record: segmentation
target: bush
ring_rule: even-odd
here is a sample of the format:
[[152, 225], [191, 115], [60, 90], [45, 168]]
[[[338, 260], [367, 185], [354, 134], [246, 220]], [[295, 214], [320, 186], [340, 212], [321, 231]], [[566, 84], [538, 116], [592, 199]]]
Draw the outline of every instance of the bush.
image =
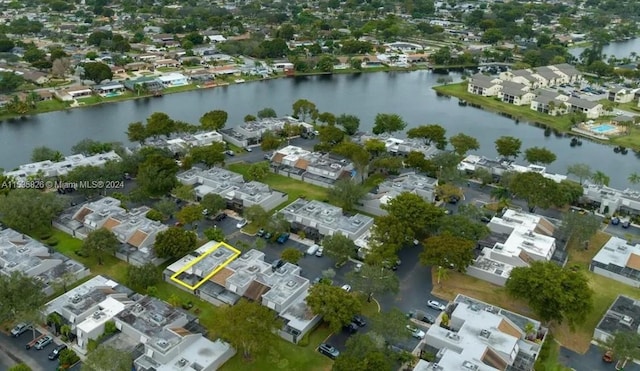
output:
[[117, 328], [115, 322], [113, 321], [107, 321], [105, 324], [104, 335], [107, 336], [117, 332]]
[[87, 344], [87, 348], [88, 352], [91, 352], [97, 348], [99, 344], [97, 340], [93, 339], [89, 339], [88, 343]]
[[156, 221], [163, 221], [165, 218], [163, 214], [159, 211], [155, 209], [151, 209], [151, 210], [147, 212], [146, 217], [149, 219]]
[[302, 337], [298, 343], [299, 346], [301, 346], [305, 347], [309, 345], [310, 341], [309, 337], [309, 333], [306, 334], [306, 335]]
[[[76, 353], [72, 350], [68, 348], [67, 348], [60, 353], [59, 359], [59, 363], [61, 368], [66, 369], [80, 361], [80, 359]], [[90, 340], [88, 345], [91, 345], [91, 340]]]
[[52, 237], [52, 235], [51, 231], [47, 231], [45, 232], [41, 232], [39, 235], [40, 239], [43, 240], [47, 240]]
[[52, 237], [47, 240], [46, 239], [46, 244], [51, 247], [52, 247], [56, 246], [59, 242], [57, 238], [56, 237]]

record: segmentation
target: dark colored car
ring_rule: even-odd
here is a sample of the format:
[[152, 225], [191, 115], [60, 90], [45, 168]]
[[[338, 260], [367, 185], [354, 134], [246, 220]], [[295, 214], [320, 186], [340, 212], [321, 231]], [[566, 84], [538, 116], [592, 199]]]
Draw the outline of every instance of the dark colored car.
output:
[[285, 264], [285, 261], [281, 259], [276, 259], [272, 264], [272, 270], [275, 271], [281, 267]]
[[48, 358], [50, 360], [55, 360], [59, 357], [61, 352], [66, 349], [67, 349], [67, 345], [65, 344], [61, 344], [55, 348], [49, 353]]
[[357, 332], [359, 328], [359, 326], [353, 322], [350, 323], [344, 326], [345, 331], [346, 331], [351, 334], [353, 334]]
[[630, 227], [630, 222], [629, 220], [625, 220], [621, 222], [621, 223], [622, 228], [626, 228], [625, 229]]
[[210, 218], [213, 220], [218, 222], [224, 220], [227, 216], [227, 214], [223, 212], [221, 212]]
[[357, 315], [353, 317], [352, 322], [353, 323], [360, 327], [365, 327], [367, 323], [366, 322], [364, 318], [358, 315]]
[[277, 240], [277, 243], [282, 244], [284, 244], [289, 238], [289, 233], [284, 233], [280, 235]]
[[615, 217], [611, 219], [611, 223], [612, 225], [616, 225], [620, 224], [620, 219], [617, 217]]
[[421, 321], [422, 321], [429, 324], [434, 324], [436, 320], [433, 316], [429, 315], [426, 315], [422, 317]]
[[324, 343], [323, 343], [318, 347], [318, 351], [323, 354], [332, 359], [333, 359], [337, 358], [340, 354], [340, 352], [334, 347], [328, 344]]

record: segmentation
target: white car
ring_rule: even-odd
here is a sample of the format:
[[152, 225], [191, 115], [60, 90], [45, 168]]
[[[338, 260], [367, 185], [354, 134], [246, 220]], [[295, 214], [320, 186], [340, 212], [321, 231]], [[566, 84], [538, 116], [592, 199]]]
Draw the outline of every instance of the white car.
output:
[[208, 209], [203, 209], [202, 214], [203, 216], [207, 216], [208, 214]]
[[344, 285], [340, 287], [347, 292], [350, 292], [351, 290], [351, 286], [347, 284]]
[[433, 300], [428, 300], [427, 302], [427, 306], [431, 308], [436, 310], [443, 311], [446, 309], [446, 306], [443, 304], [437, 301]]
[[245, 219], [241, 219], [236, 225], [236, 226], [238, 229], [242, 228], [248, 224], [248, 221]]
[[248, 152], [252, 152], [252, 149], [250, 147], [246, 147], [245, 150]]
[[406, 327], [409, 332], [411, 332], [412, 337], [413, 337], [420, 340], [424, 339], [425, 335], [425, 332], [417, 328], [407, 325]]

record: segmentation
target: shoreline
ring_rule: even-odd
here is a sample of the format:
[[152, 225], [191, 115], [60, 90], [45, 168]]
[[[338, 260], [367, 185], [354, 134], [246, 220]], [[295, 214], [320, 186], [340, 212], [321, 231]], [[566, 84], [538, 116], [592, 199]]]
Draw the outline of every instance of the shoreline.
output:
[[578, 136], [590, 140], [599, 144], [607, 145], [611, 147], [620, 146], [628, 148], [636, 151], [640, 151], [640, 129], [633, 127], [629, 134], [625, 135], [609, 137], [609, 140], [601, 140], [594, 137], [580, 134], [571, 130], [572, 125], [567, 115], [557, 116], [552, 116], [535, 111], [530, 109], [528, 105], [522, 106], [517, 106], [496, 100], [495, 97], [484, 97], [466, 92], [466, 80], [462, 82], [436, 86], [432, 87], [438, 94], [450, 97], [454, 97], [465, 101], [471, 105], [512, 119], [518, 121], [523, 121], [534, 126], [540, 127], [544, 129], [548, 128], [572, 136]]
[[159, 99], [166, 95], [170, 95], [200, 90], [207, 90], [217, 88], [250, 83], [274, 80], [285, 78], [338, 75], [343, 74], [358, 74], [388, 72], [410, 72], [433, 69], [428, 65], [422, 65], [418, 66], [414, 65], [407, 68], [391, 67], [382, 67], [364, 68], [361, 70], [349, 69], [335, 70], [331, 72], [320, 72], [298, 73], [293, 75], [279, 74], [266, 78], [246, 79], [247, 76], [239, 76], [238, 80], [245, 77], [244, 82], [226, 81], [208, 86], [195, 84], [191, 84], [175, 87], [171, 87], [164, 90], [162, 96], [158, 97], [152, 94], [140, 95], [131, 95], [135, 93], [127, 91], [124, 96], [119, 96], [111, 98], [106, 98], [93, 95], [85, 99], [94, 101], [88, 104], [82, 100], [76, 100], [79, 104], [76, 106], [71, 106], [69, 102], [64, 102], [53, 98], [53, 103], [49, 101], [38, 102], [42, 107], [26, 114], [18, 114], [4, 113], [0, 114], [0, 124], [4, 122], [14, 122], [25, 119], [32, 116], [54, 112], [69, 111], [106, 104], [110, 104], [141, 99]]

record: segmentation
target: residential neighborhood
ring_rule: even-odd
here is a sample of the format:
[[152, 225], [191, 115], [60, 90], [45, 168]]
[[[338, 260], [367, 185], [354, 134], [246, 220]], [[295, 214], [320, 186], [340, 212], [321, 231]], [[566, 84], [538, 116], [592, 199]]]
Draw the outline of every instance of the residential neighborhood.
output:
[[298, 2], [183, 0], [29, 0], [0, 2], [0, 230], [0, 369], [11, 371], [130, 371], [235, 370], [436, 371], [640, 370], [640, 293], [640, 86], [640, 3], [631, 0], [571, 2], [473, 1]]

